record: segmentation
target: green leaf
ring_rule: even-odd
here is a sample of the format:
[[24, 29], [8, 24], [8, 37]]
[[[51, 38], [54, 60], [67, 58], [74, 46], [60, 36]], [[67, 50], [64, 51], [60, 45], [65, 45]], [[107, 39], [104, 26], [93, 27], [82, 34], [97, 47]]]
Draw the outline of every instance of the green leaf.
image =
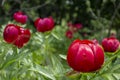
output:
[[111, 74], [107, 73], [107, 74], [102, 75], [105, 79], [106, 80], [106, 79], [109, 80], [116, 80]]
[[115, 73], [111, 74], [114, 76], [116, 80], [120, 80], [120, 72], [119, 74]]
[[[7, 55], [5, 60], [3, 64], [0, 68], [1, 69], [8, 67], [9, 67], [9, 65], [19, 60], [23, 60], [21, 59], [28, 55], [28, 53], [29, 53], [27, 49], [25, 50], [22, 51], [22, 50], [18, 53], [14, 52], [14, 54], [13, 52], [11, 56], [11, 52], [9, 55]], [[8, 52], [9, 52], [9, 51], [8, 50]]]
[[52, 64], [53, 68], [53, 71], [55, 75], [59, 75], [59, 76], [63, 74], [65, 70], [64, 69], [62, 63], [61, 63], [59, 58], [52, 54], [51, 57]]
[[53, 37], [57, 39], [58, 40], [62, 40], [59, 36], [54, 33], [51, 33]]
[[66, 55], [60, 54], [59, 55], [62, 59], [66, 60]]
[[108, 79], [109, 80], [120, 80], [120, 73], [106, 73], [102, 75], [103, 77], [104, 78], [106, 79], [104, 80]]
[[113, 72], [118, 69], [120, 69], [120, 64], [116, 65], [112, 68], [111, 72], [112, 71]]
[[39, 65], [36, 65], [36, 67], [33, 67], [28, 70], [30, 70], [38, 73], [52, 80], [56, 80], [53, 74], [51, 74], [49, 70], [46, 69]]

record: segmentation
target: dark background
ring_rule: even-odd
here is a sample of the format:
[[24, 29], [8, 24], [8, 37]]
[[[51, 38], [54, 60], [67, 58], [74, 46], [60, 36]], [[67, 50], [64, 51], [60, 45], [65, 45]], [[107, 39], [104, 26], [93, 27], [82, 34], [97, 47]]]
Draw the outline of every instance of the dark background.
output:
[[[11, 20], [13, 20], [12, 15], [17, 11], [22, 11], [29, 16], [29, 24], [33, 25], [34, 20], [38, 17], [47, 17], [51, 16], [55, 19], [56, 25], [61, 25], [61, 21], [64, 19], [67, 22], [78, 23], [82, 23], [84, 27], [84, 29], [79, 31], [80, 34], [86, 33], [88, 36], [88, 37], [85, 38], [89, 38], [89, 36], [101, 36], [103, 35], [104, 36], [100, 38], [100, 40], [104, 37], [108, 37], [112, 34], [115, 34], [119, 39], [120, 35], [120, 0], [1, 0], [0, 3], [0, 24], [4, 24]], [[96, 38], [98, 37], [93, 37]]]

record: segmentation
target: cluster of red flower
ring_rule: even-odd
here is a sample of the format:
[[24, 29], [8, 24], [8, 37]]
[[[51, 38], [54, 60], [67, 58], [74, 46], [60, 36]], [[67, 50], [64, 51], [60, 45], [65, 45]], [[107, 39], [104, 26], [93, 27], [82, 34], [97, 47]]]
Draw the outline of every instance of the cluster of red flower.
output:
[[[4, 30], [3, 34], [4, 40], [8, 43], [9, 43], [13, 44], [19, 48], [23, 47], [25, 43], [27, 43], [29, 41], [30, 37], [31, 34], [29, 29], [24, 29], [23, 27], [13, 24], [8, 24]], [[35, 20], [34, 25], [35, 23], [35, 28], [36, 28], [38, 32], [44, 32], [52, 30], [54, 27], [54, 21], [52, 17], [48, 17], [50, 18], [42, 18], [44, 19], [39, 18]], [[14, 13], [13, 17], [15, 21], [21, 23], [21, 24], [25, 24], [27, 22], [28, 16], [23, 13], [24, 12], [19, 11], [15, 13]]]
[[[104, 62], [104, 51], [109, 52], [114, 52], [118, 50], [120, 44], [118, 40], [114, 37], [113, 36], [109, 38], [104, 38], [102, 41], [102, 46], [96, 41], [98, 40], [82, 40], [76, 39], [78, 40], [73, 41], [68, 50], [67, 59], [69, 66], [73, 68], [74, 70], [82, 72], [90, 72], [95, 71], [101, 68], [101, 67]], [[25, 43], [27, 43], [29, 41], [30, 37], [31, 34], [29, 29], [24, 29], [24, 28], [14, 24], [8, 24], [4, 30], [3, 34], [4, 40], [8, 43], [12, 44], [18, 47], [19, 48], [23, 47]], [[52, 30], [54, 27], [54, 21], [52, 17], [48, 17], [50, 18], [37, 18], [34, 23], [35, 27], [36, 28], [38, 32], [44, 32]], [[76, 24], [68, 23], [68, 29], [66, 33], [66, 37], [71, 38], [73, 37], [73, 33], [74, 33], [80, 29], [82, 28], [82, 24], [78, 23]], [[14, 16], [15, 21], [19, 22], [23, 24], [25, 24], [27, 21], [27, 15], [26, 15], [21, 12], [15, 12], [13, 18]]]
[[99, 45], [97, 40], [91, 40], [93, 41], [87, 40], [78, 40], [78, 39], [74, 41], [73, 41], [68, 50], [67, 59], [69, 66], [73, 68], [74, 70], [82, 72], [90, 72], [95, 71], [101, 68], [101, 67], [104, 62], [104, 51], [107, 52], [113, 52], [117, 51], [120, 45], [119, 41], [114, 37], [110, 37], [108, 38], [104, 38], [102, 41], [102, 46], [100, 46], [100, 43]]
[[66, 37], [70, 39], [73, 38], [74, 33], [78, 31], [78, 30], [82, 28], [82, 24], [80, 23], [73, 24], [69, 22], [67, 26], [68, 26], [68, 30], [66, 32]]

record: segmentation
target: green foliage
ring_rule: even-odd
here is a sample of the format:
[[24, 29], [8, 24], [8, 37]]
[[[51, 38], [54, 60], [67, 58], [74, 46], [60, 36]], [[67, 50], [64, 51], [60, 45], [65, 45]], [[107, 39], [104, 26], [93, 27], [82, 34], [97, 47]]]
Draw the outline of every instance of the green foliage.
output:
[[[0, 3], [0, 57], [0, 80], [119, 80], [120, 78], [120, 50], [114, 53], [105, 53], [105, 62], [101, 69], [96, 72], [87, 73], [75, 72], [69, 67], [66, 60], [66, 56], [68, 47], [73, 40], [78, 38], [83, 39], [96, 39], [100, 42], [104, 37], [108, 36], [112, 33], [116, 34], [117, 38], [120, 38], [120, 1], [118, 0], [1, 0]], [[3, 31], [7, 23], [14, 23], [22, 26], [23, 27], [31, 29], [31, 38], [30, 40], [23, 48], [19, 49], [14, 46], [10, 44], [7, 44], [3, 39]], [[33, 21], [38, 17], [47, 17], [51, 15], [54, 19], [56, 23], [55, 28], [51, 31], [43, 33], [37, 32], [36, 31], [33, 25]], [[75, 33], [73, 38], [69, 39], [65, 37], [65, 33], [68, 28], [67, 24], [69, 21], [75, 23], [82, 23], [83, 27], [82, 29]], [[29, 16], [28, 23], [24, 25], [19, 24], [12, 20], [12, 14], [17, 11], [20, 10], [24, 12]]]
[[[68, 65], [66, 61], [66, 56], [68, 47], [70, 44], [72, 40], [66, 38], [65, 36], [65, 32], [67, 28], [64, 26], [55, 26], [55, 27], [51, 32], [41, 33], [38, 32], [32, 33], [31, 39], [30, 40], [23, 48], [19, 49], [12, 45], [6, 43], [3, 39], [2, 35], [1, 35], [0, 40], [1, 49], [0, 50], [0, 79], [3, 80], [37, 80], [80, 80], [118, 80], [120, 79], [119, 75], [120, 77], [120, 50], [114, 53], [105, 53], [105, 62], [102, 68], [96, 72], [90, 73], [81, 73], [76, 72], [72, 74], [70, 74], [68, 73], [72, 70], [68, 67]], [[1, 29], [1, 34], [2, 34], [5, 26], [4, 24], [2, 31]], [[66, 29], [63, 29], [64, 28]]]

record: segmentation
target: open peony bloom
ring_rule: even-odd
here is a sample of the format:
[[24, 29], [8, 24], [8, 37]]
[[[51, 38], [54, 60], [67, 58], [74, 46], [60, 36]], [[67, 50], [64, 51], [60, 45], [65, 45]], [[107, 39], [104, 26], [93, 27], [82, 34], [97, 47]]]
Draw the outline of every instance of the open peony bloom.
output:
[[21, 23], [24, 24], [27, 22], [27, 18], [28, 18], [26, 14], [25, 16], [22, 12], [18, 11], [19, 12], [14, 13], [13, 17], [15, 20], [16, 21]]
[[30, 33], [29, 29], [25, 29], [16, 25], [12, 24], [8, 24], [4, 30], [3, 36], [5, 41], [8, 43], [9, 43], [13, 44], [19, 48], [23, 47], [23, 45], [29, 41], [31, 33], [30, 35]]
[[104, 52], [101, 46], [97, 43], [95, 43], [89, 40], [82, 40], [76, 39], [78, 40], [73, 41], [69, 47], [67, 57], [67, 61], [70, 67], [74, 69], [75, 71], [84, 72], [92, 72], [97, 70], [101, 68], [101, 67], [104, 62]]
[[104, 38], [102, 41], [102, 45], [105, 51], [108, 52], [114, 52], [119, 48], [119, 44], [120, 44], [118, 40], [114, 37], [110, 37], [108, 38]]
[[37, 31], [42, 32], [44, 32], [52, 30], [54, 27], [54, 21], [52, 17], [48, 17], [50, 18], [42, 18], [44, 19], [40, 18], [37, 18], [34, 23], [35, 25], [35, 29], [36, 27]]

